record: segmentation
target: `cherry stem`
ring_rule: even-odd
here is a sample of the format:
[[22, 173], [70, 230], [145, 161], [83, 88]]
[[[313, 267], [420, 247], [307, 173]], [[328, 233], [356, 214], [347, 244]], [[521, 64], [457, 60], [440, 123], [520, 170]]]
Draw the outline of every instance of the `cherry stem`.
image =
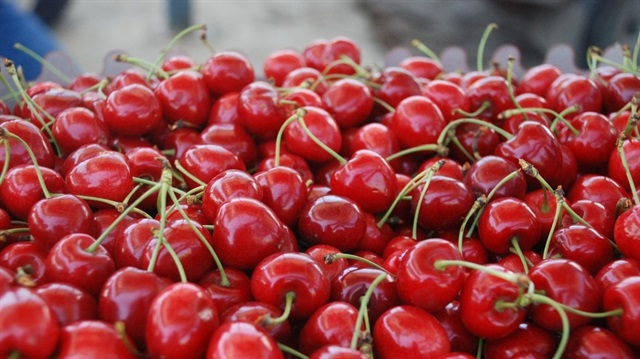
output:
[[193, 222], [186, 213], [183, 208], [179, 205], [179, 201], [174, 191], [170, 188], [168, 192], [169, 196], [176, 206], [177, 211], [179, 212], [181, 216], [188, 224], [190, 228], [202, 243], [207, 249], [211, 255], [216, 265], [220, 274], [220, 284], [225, 287], [229, 287], [231, 284], [227, 276], [223, 266], [219, 258], [209, 242], [205, 239], [203, 234], [196, 228]]
[[309, 357], [302, 353], [292, 348], [291, 347], [281, 343], [277, 343], [279, 349], [284, 353], [289, 354], [297, 358], [304, 359], [308, 359]]
[[631, 61], [632, 68], [630, 69], [632, 73], [637, 73], [638, 71], [638, 61], [640, 54], [640, 32], [639, 32], [633, 49]]
[[339, 65], [344, 64], [350, 66], [356, 72], [354, 76], [357, 77], [367, 78], [370, 77], [369, 71], [365, 70], [362, 66], [358, 64], [351, 58], [343, 54], [340, 58], [328, 64], [325, 68], [322, 73], [323, 76], [327, 75], [331, 69]]
[[426, 144], [417, 146], [405, 149], [395, 153], [385, 158], [387, 162], [389, 162], [400, 157], [410, 154], [420, 152], [428, 151], [440, 153], [446, 151], [446, 147], [442, 147], [435, 144]]
[[177, 34], [169, 43], [166, 48], [162, 50], [154, 62], [152, 68], [149, 72], [147, 76], [147, 80], [151, 79], [152, 74], [156, 72], [156, 70], [160, 68], [160, 65], [171, 49], [178, 41], [188, 34], [197, 30], [201, 30], [206, 33], [206, 24], [197, 24], [186, 28]]
[[31, 273], [33, 269], [30, 264], [22, 267], [18, 267], [15, 274], [15, 280], [20, 286], [27, 287], [35, 287], [36, 283], [33, 279]]
[[315, 144], [322, 148], [322, 149], [328, 153], [336, 160], [341, 164], [339, 165], [345, 165], [347, 162], [347, 160], [325, 144], [312, 133], [304, 121], [304, 116], [297, 118], [298, 122], [301, 126], [303, 130]]
[[276, 137], [275, 149], [274, 162], [274, 166], [276, 167], [280, 166], [280, 162], [282, 141], [283, 134], [286, 127], [293, 122], [306, 115], [307, 111], [302, 108], [297, 109], [295, 113], [287, 119], [285, 121], [280, 127]]
[[521, 261], [523, 266], [524, 274], [528, 274], [529, 270], [529, 266], [527, 258], [525, 257], [523, 252], [516, 237], [515, 237], [511, 239], [511, 246], [510, 251], [513, 250], [513, 251], [518, 257]]
[[118, 320], [113, 324], [116, 331], [121, 340], [127, 349], [137, 357], [143, 357], [144, 355], [136, 348], [135, 344], [131, 341], [126, 332], [125, 322]]
[[[512, 82], [514, 66], [515, 64], [515, 57], [509, 56], [507, 63], [507, 77], [506, 79], [507, 83], [507, 87], [509, 95], [513, 103], [518, 110], [522, 110], [522, 106], [520, 104], [516, 99]], [[526, 112], [523, 112], [523, 117], [524, 115], [525, 120], [529, 120]]]
[[65, 83], [68, 84], [72, 82], [72, 79], [65, 74], [59, 70], [48, 61], [30, 49], [23, 45], [19, 43], [15, 43], [13, 47], [18, 50], [23, 52], [35, 60]]
[[19, 103], [20, 98], [19, 96], [7, 80], [4, 75], [0, 71], [0, 81], [9, 92], [9, 96], [10, 96], [14, 99], [15, 103]]
[[205, 186], [208, 184], [203, 181], [189, 172], [188, 170], [183, 167], [178, 159], [175, 159], [174, 164], [174, 165], [179, 172], [188, 178], [196, 183], [197, 185], [201, 186]]
[[17, 350], [14, 350], [10, 352], [7, 358], [8, 359], [18, 359], [22, 358], [22, 354], [21, 352]]
[[640, 200], [628, 163], [624, 149], [623, 145], [627, 138], [625, 134], [621, 133], [617, 140], [616, 146], [620, 157], [621, 163], [625, 171], [625, 174], [629, 183], [630, 191], [632, 194], [634, 201], [635, 205], [640, 205]]
[[50, 198], [51, 194], [48, 189], [45, 183], [42, 173], [38, 164], [37, 159], [33, 151], [27, 143], [19, 136], [15, 135], [3, 128], [0, 128], [0, 141], [5, 141], [5, 163], [3, 167], [0, 183], [2, 183], [6, 175], [5, 168], [6, 166], [8, 172], [9, 158], [9, 145], [8, 143], [10, 139], [17, 141], [28, 153], [29, 157], [33, 164], [37, 179], [42, 190], [45, 198]]
[[411, 42], [411, 45], [424, 54], [428, 57], [437, 62], [442, 65], [442, 62], [438, 55], [432, 50], [425, 45], [424, 43], [417, 39], [413, 39]]
[[461, 115], [467, 118], [472, 118], [476, 117], [486, 110], [491, 106], [491, 102], [489, 101], [484, 101], [479, 108], [472, 112], [468, 112], [461, 109], [455, 109], [453, 112]]
[[279, 317], [273, 318], [268, 315], [266, 315], [260, 320], [260, 324], [264, 327], [275, 326], [284, 323], [289, 318], [293, 304], [293, 302], [296, 298], [296, 292], [290, 291], [285, 294], [285, 300], [283, 313]]
[[[156, 233], [157, 235], [157, 242], [151, 257], [147, 270], [149, 272], [153, 272], [164, 238], [164, 232], [166, 225], [166, 221], [167, 213], [166, 209], [167, 205], [167, 194], [171, 186], [172, 180], [172, 173], [170, 167], [166, 161], [163, 161], [163, 167], [162, 177], [158, 184], [157, 192], [159, 190], [157, 202], [158, 212], [160, 216], [160, 221], [159, 228]], [[152, 189], [156, 188], [155, 185]]]
[[533, 303], [547, 304], [554, 308], [558, 313], [560, 317], [562, 325], [562, 331], [559, 344], [552, 358], [555, 359], [560, 359], [565, 351], [569, 336], [569, 329], [570, 331], [569, 321], [566, 312], [564, 308], [561, 304], [554, 300], [543, 295], [537, 294], [533, 294], [525, 294], [530, 297], [530, 298]]
[[381, 106], [390, 113], [395, 111], [395, 108], [383, 100], [375, 96], [374, 95], [373, 100], [374, 102]]
[[370, 260], [363, 257], [352, 254], [346, 253], [333, 253], [325, 255], [323, 259], [325, 264], [332, 264], [335, 260], [340, 259], [354, 260], [359, 262], [364, 263], [374, 268], [384, 272], [389, 275], [392, 275], [392, 273], [388, 272], [385, 268], [374, 262]]
[[640, 94], [635, 94], [627, 105], [630, 107], [630, 114], [629, 119], [625, 127], [624, 133], [627, 137], [631, 137], [631, 133], [635, 128], [637, 132], [638, 123], [640, 119], [637, 112], [638, 110], [638, 106], [640, 103]]
[[479, 210], [485, 206], [487, 202], [487, 196], [481, 195], [475, 200], [472, 206], [465, 217], [458, 232], [458, 249], [461, 255], [463, 252], [463, 241], [465, 236], [464, 234], [466, 226], [471, 217]]
[[426, 193], [433, 177], [438, 170], [445, 164], [446, 160], [439, 160], [434, 164], [427, 169], [426, 175], [424, 179], [424, 185], [420, 192], [419, 196], [414, 213], [414, 216], [412, 224], [412, 238], [417, 239], [417, 234], [418, 228], [419, 216]]
[[450, 266], [457, 266], [467, 268], [484, 272], [523, 288], [530, 288], [532, 283], [526, 275], [512, 272], [505, 272], [499, 271], [481, 264], [460, 260], [453, 260], [439, 259], [434, 262], [433, 265], [436, 270], [443, 271]]
[[[384, 280], [387, 278], [388, 274], [386, 273], [381, 273], [374, 279], [367, 289], [365, 293], [360, 299], [360, 306], [353, 334], [351, 339], [350, 346], [351, 349], [356, 350], [358, 349], [358, 339], [360, 338], [361, 330], [362, 325], [364, 321], [368, 323], [368, 305], [376, 287]], [[371, 333], [370, 325], [366, 325], [366, 331]]]
[[[485, 203], [490, 202], [495, 196], [498, 190], [508, 182], [516, 178], [520, 171], [519, 169], [513, 171], [499, 181], [492, 189], [487, 195], [485, 199]], [[478, 210], [473, 222], [467, 232], [467, 236], [470, 237], [475, 229], [479, 220], [479, 218], [485, 208], [481, 206]]]
[[127, 63], [135, 66], [145, 70], [152, 74], [154, 70], [157, 76], [163, 79], [169, 78], [169, 74], [149, 61], [139, 58], [132, 57], [125, 54], [116, 54], [113, 59], [117, 62]]
[[486, 46], [487, 41], [491, 32], [498, 27], [496, 23], [492, 23], [488, 25], [483, 34], [478, 47], [477, 56], [477, 71], [481, 72], [484, 71], [483, 66], [484, 51]]
[[556, 229], [557, 225], [560, 221], [562, 214], [563, 204], [565, 203], [564, 198], [564, 193], [560, 185], [554, 192], [554, 197], [556, 201], [556, 207], [554, 216], [547, 239], [546, 240], [544, 249], [542, 255], [543, 260], [548, 258], [548, 256], [551, 242]]
[[503, 137], [508, 140], [515, 136], [492, 123], [480, 119], [474, 118], [463, 118], [465, 119], [460, 119], [449, 122], [441, 132], [438, 138], [436, 143], [441, 146], [443, 146], [444, 141], [448, 134], [450, 136], [455, 136], [455, 129], [458, 125], [468, 123], [475, 124], [489, 128], [493, 130], [497, 133]]

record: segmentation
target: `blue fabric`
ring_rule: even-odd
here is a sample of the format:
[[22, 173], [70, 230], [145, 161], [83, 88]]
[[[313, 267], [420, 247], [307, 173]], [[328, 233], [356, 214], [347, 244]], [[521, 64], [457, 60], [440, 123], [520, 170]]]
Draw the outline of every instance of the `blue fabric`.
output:
[[38, 17], [31, 13], [18, 8], [15, 3], [5, 0], [0, 0], [0, 56], [12, 60], [17, 66], [21, 66], [27, 80], [33, 80], [41, 73], [41, 65], [35, 60], [21, 51], [14, 48], [14, 43], [19, 43], [43, 57], [50, 52], [60, 50], [61, 47], [50, 30]]

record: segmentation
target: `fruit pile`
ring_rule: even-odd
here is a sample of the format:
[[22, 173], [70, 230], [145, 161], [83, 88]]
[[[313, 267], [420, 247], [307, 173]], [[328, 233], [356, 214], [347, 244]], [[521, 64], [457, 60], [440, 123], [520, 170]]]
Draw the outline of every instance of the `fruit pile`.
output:
[[[302, 50], [277, 50], [263, 61], [263, 78], [240, 52], [215, 52], [203, 63], [163, 52], [155, 62], [121, 55], [116, 60], [133, 66], [107, 78], [88, 73], [69, 80], [22, 83], [19, 69], [8, 59], [4, 64], [10, 76], [1, 78], [16, 106], [0, 100], [0, 353], [3, 358], [422, 358], [634, 358], [640, 354], [640, 158], [638, 42], [633, 48], [625, 46], [621, 64], [606, 58], [595, 47], [589, 51], [590, 72], [564, 73], [550, 63], [534, 66], [516, 79], [512, 61], [463, 73], [445, 72], [439, 59], [422, 44], [415, 42], [421, 53], [384, 68], [362, 66], [358, 45], [346, 37], [312, 42]], [[481, 52], [491, 27], [478, 45]]]

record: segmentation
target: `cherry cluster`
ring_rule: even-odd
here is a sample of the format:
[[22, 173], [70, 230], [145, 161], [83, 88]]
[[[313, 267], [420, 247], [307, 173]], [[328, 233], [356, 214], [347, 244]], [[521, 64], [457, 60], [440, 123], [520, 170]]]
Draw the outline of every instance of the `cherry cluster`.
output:
[[[640, 76], [638, 62], [640, 39], [634, 48], [623, 46], [623, 62], [611, 61], [596, 48], [589, 50], [590, 72], [565, 74], [552, 64], [535, 65], [518, 78], [513, 73], [514, 61], [462, 73], [444, 71], [442, 63], [423, 43], [414, 42], [421, 53], [386, 68], [362, 66], [359, 46], [347, 37], [310, 42], [303, 50], [276, 50], [265, 59], [260, 77], [244, 55], [231, 51], [215, 52], [203, 63], [164, 51], [154, 62], [119, 54], [116, 60], [132, 66], [108, 78], [88, 73], [67, 80], [25, 83], [10, 59], [3, 63], [10, 76], [1, 78], [16, 105], [0, 100], [0, 353], [3, 358], [404, 358], [632, 358], [640, 356], [640, 188]], [[479, 55], [491, 29], [481, 39]]]

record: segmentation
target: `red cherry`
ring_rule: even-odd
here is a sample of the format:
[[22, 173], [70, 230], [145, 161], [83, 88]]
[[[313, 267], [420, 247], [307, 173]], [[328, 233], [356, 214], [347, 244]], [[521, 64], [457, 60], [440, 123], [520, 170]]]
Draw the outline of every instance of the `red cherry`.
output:
[[462, 163], [470, 161], [474, 161], [479, 157], [483, 157], [494, 154], [497, 146], [501, 143], [501, 139], [494, 129], [472, 123], [468, 125], [464, 123], [456, 127], [455, 135], [457, 140], [461, 146], [450, 144], [450, 157]]
[[285, 244], [285, 230], [282, 223], [271, 209], [261, 202], [248, 198], [235, 198], [224, 203], [220, 206], [214, 226], [212, 247], [220, 258], [223, 264], [240, 269], [247, 270], [253, 269], [260, 261], [271, 254], [281, 252]]
[[204, 81], [210, 92], [213, 96], [218, 97], [227, 93], [240, 91], [244, 87], [254, 81], [255, 77], [253, 66], [247, 58], [243, 54], [233, 51], [224, 51], [215, 54], [205, 61], [202, 67], [202, 72]]
[[107, 98], [105, 105], [102, 111], [102, 115], [109, 129], [116, 135], [135, 136], [148, 134], [155, 127], [160, 124], [162, 116], [162, 108], [157, 98], [151, 89], [145, 86], [137, 84], [132, 84], [113, 91]]
[[471, 112], [470, 104], [469, 100], [464, 91], [460, 86], [452, 82], [440, 79], [429, 81], [425, 86], [423, 86], [422, 94], [434, 102], [441, 112], [446, 122], [450, 122], [463, 117], [465, 116], [455, 111], [460, 109], [464, 112]]
[[[87, 291], [96, 298], [99, 294], [103, 284], [116, 269], [113, 259], [107, 251], [101, 245], [95, 246], [95, 240], [91, 235], [80, 233], [74, 233], [63, 237], [53, 246], [49, 252], [45, 262], [45, 268], [47, 279], [51, 282], [56, 282], [69, 283]], [[88, 251], [90, 247], [94, 252]]]
[[43, 284], [47, 282], [45, 274], [45, 262], [47, 255], [47, 251], [34, 242], [16, 242], [8, 245], [0, 251], [0, 265], [17, 273], [17, 277], [19, 284], [22, 276], [26, 276], [24, 285], [30, 286]]
[[605, 176], [593, 174], [588, 174], [578, 178], [567, 194], [567, 197], [571, 203], [586, 199], [594, 201], [601, 204], [611, 213], [615, 214], [618, 203], [622, 198], [627, 198], [628, 195], [624, 188], [612, 179]]
[[354, 74], [356, 70], [349, 64], [344, 64], [336, 63], [343, 57], [347, 57], [357, 65], [360, 63], [360, 50], [358, 45], [352, 40], [344, 36], [340, 36], [329, 40], [318, 40], [313, 42], [306, 46], [302, 53], [308, 65], [328, 74], [337, 74], [350, 75]]
[[219, 124], [226, 123], [235, 123], [239, 124], [240, 122], [238, 115], [238, 106], [239, 92], [232, 92], [221, 96], [214, 101], [209, 112], [207, 123], [208, 126], [215, 123]]
[[220, 325], [211, 336], [206, 354], [206, 359], [222, 359], [234, 357], [239, 357], [273, 359], [284, 359], [284, 355], [280, 350], [275, 340], [264, 331], [254, 324], [245, 322], [227, 322]]
[[212, 335], [219, 325], [219, 315], [213, 301], [201, 287], [191, 283], [174, 283], [163, 289], [153, 300], [150, 305], [146, 321], [146, 329], [145, 336], [148, 352], [151, 357], [178, 358], [196, 358], [203, 357], [207, 350], [207, 346]]
[[[420, 210], [418, 218], [418, 222], [422, 229], [429, 230], [435, 229], [440, 230], [455, 228], [461, 224], [464, 218], [473, 205], [474, 199], [472, 192], [463, 182], [447, 177], [436, 175], [433, 176], [420, 205]], [[410, 193], [411, 199], [411, 205], [415, 212], [424, 186], [424, 184], [422, 184]]]
[[324, 346], [329, 345], [335, 345], [343, 347], [349, 347], [352, 338], [358, 315], [358, 310], [356, 306], [342, 301], [332, 301], [317, 309], [306, 321], [300, 332], [299, 347], [301, 352], [309, 355]]
[[640, 262], [636, 260], [628, 258], [622, 258], [610, 262], [602, 268], [595, 276], [596, 281], [599, 283], [604, 292], [611, 286], [629, 277], [640, 275]]
[[161, 108], [164, 119], [170, 124], [175, 124], [179, 122], [188, 126], [200, 128], [207, 122], [211, 105], [211, 101], [208, 88], [202, 75], [195, 71], [191, 70], [184, 70], [171, 75], [171, 77], [161, 81], [154, 91]]
[[[507, 176], [520, 168], [501, 157], [490, 155], [481, 158], [470, 166], [465, 173], [464, 182], [473, 192], [475, 196], [488, 195], [496, 186], [501, 181]], [[526, 192], [526, 180], [525, 176], [522, 172], [518, 172], [514, 177], [497, 189], [492, 198], [508, 197], [523, 198]]]
[[282, 166], [278, 166], [259, 172], [254, 175], [255, 180], [263, 192], [262, 201], [275, 212], [279, 219], [285, 224], [289, 226], [295, 225], [302, 209], [306, 203], [308, 191], [303, 179], [298, 172], [291, 168]]
[[331, 194], [327, 194], [308, 201], [306, 205], [302, 210], [298, 223], [298, 229], [301, 239], [307, 242], [311, 245], [318, 244], [326, 244], [331, 245], [344, 252], [351, 252], [357, 249], [366, 229], [365, 217], [360, 207], [353, 201], [345, 197]]
[[250, 289], [250, 280], [247, 274], [237, 269], [230, 267], [224, 267], [224, 274], [228, 283], [224, 283], [222, 279], [222, 272], [218, 268], [207, 273], [198, 281], [198, 285], [202, 287], [212, 299], [216, 305], [218, 313], [222, 313], [230, 307], [239, 304], [247, 302], [253, 299]]
[[[45, 197], [42, 187], [38, 179], [37, 168], [33, 165], [21, 165], [12, 168], [8, 171], [0, 184], [0, 201], [3, 205], [5, 210], [11, 214], [13, 218], [24, 220], [27, 219], [28, 214], [34, 204]], [[52, 169], [39, 166], [38, 168], [44, 181], [44, 184], [49, 193], [54, 193], [61, 194], [66, 192], [66, 188], [64, 180], [60, 174]]]
[[611, 77], [607, 82], [607, 85], [604, 90], [603, 97], [604, 110], [609, 113], [618, 111], [632, 100], [633, 96], [640, 92], [640, 77], [629, 72], [621, 72]]
[[120, 89], [128, 85], [137, 84], [142, 85], [146, 87], [150, 87], [150, 83], [146, 80], [147, 74], [141, 69], [136, 67], [132, 67], [119, 72], [115, 75], [103, 90], [106, 95], [110, 94], [116, 90]]
[[222, 123], [218, 124], [209, 124], [200, 134], [203, 143], [208, 144], [213, 144], [221, 146], [237, 155], [244, 163], [247, 168], [252, 168], [255, 164], [258, 157], [257, 148], [253, 137], [238, 123]]
[[487, 76], [476, 81], [468, 87], [466, 93], [472, 112], [479, 110], [486, 102], [489, 106], [480, 113], [477, 117], [490, 121], [495, 121], [498, 115], [503, 112], [514, 107], [514, 105], [509, 94], [509, 87], [506, 79], [501, 76]]
[[233, 169], [228, 169], [218, 174], [210, 180], [204, 190], [202, 197], [202, 210], [207, 219], [212, 223], [215, 222], [220, 205], [233, 198], [253, 198], [260, 201], [263, 196], [263, 189], [251, 175], [244, 171]]
[[603, 103], [601, 90], [592, 79], [584, 76], [572, 74], [563, 74], [556, 78], [551, 84], [545, 96], [550, 108], [556, 112], [560, 112], [574, 105], [579, 105], [579, 110], [564, 117], [572, 117], [576, 114], [590, 111], [597, 112], [601, 112]]
[[275, 138], [279, 129], [285, 120], [282, 112], [278, 104], [278, 94], [274, 86], [265, 82], [257, 81], [249, 84], [240, 90], [237, 106], [237, 110], [240, 121], [247, 131], [260, 138], [267, 139]]
[[332, 83], [322, 95], [322, 102], [325, 108], [333, 117], [341, 129], [351, 128], [360, 125], [368, 118], [374, 103], [371, 91], [366, 85], [361, 82], [354, 79], [346, 78]]
[[[373, 95], [388, 105], [392, 108], [396, 108], [399, 103], [406, 98], [413, 96], [422, 95], [422, 90], [418, 78], [409, 72], [399, 67], [385, 67], [374, 80]], [[388, 111], [384, 110], [383, 113]]]
[[0, 303], [2, 303], [2, 311], [0, 311], [0, 327], [2, 327], [2, 335], [0, 335], [0, 354], [4, 357], [8, 357], [16, 352], [21, 356], [32, 358], [50, 358], [56, 349], [60, 335], [60, 329], [54, 313], [42, 298], [27, 288], [18, 287], [0, 292]]
[[411, 56], [402, 60], [398, 65], [401, 68], [403, 68], [422, 80], [434, 80], [440, 75], [444, 72], [442, 64], [435, 60], [425, 56]]
[[578, 328], [571, 332], [563, 357], [570, 359], [587, 358], [608, 358], [631, 359], [637, 357], [637, 354], [614, 333], [608, 329], [590, 325], [586, 325]]
[[385, 359], [414, 356], [425, 358], [436, 357], [450, 351], [450, 344], [447, 333], [434, 317], [426, 311], [417, 307], [406, 305], [393, 307], [382, 315], [373, 327], [373, 338], [375, 357]]
[[406, 252], [399, 265], [396, 275], [396, 284], [401, 303], [418, 306], [430, 312], [436, 311], [443, 308], [456, 297], [465, 280], [465, 271], [462, 267], [455, 265], [449, 266], [444, 269], [437, 268], [435, 263], [439, 260], [461, 260], [461, 255], [457, 248], [450, 242], [440, 238], [433, 238], [418, 242]]
[[282, 87], [287, 88], [303, 87], [312, 89], [315, 92], [320, 96], [327, 90], [328, 84], [320, 71], [312, 67], [305, 66], [291, 71], [283, 80]]
[[27, 121], [20, 120], [12, 120], [0, 123], [0, 135], [8, 143], [0, 147], [0, 166], [8, 166], [4, 163], [9, 160], [8, 169], [23, 164], [33, 164], [32, 160], [27, 149], [17, 140], [11, 137], [7, 138], [6, 131], [22, 139], [33, 152], [38, 165], [42, 167], [54, 168], [55, 162], [55, 158], [53, 149], [50, 143], [42, 132], [34, 125]]
[[43, 199], [36, 203], [31, 209], [27, 219], [30, 232], [33, 238], [34, 242], [46, 250], [50, 249], [63, 237], [68, 234], [80, 233], [93, 234], [94, 230], [93, 215], [89, 206], [85, 201], [73, 195], [63, 195], [50, 198]]
[[573, 225], [568, 227], [559, 229], [553, 234], [549, 248], [548, 258], [556, 258], [560, 257], [572, 260], [585, 267], [592, 276], [595, 276], [602, 267], [614, 260], [614, 250], [609, 239], [605, 237], [594, 229], [583, 225]]
[[35, 288], [35, 293], [42, 298], [53, 311], [58, 322], [62, 327], [78, 321], [97, 319], [98, 315], [98, 305], [95, 298], [85, 291], [69, 284], [63, 283], [47, 283]]
[[[207, 183], [219, 174], [226, 170], [235, 169], [245, 171], [246, 167], [243, 161], [237, 155], [221, 146], [212, 144], [198, 144], [188, 147], [179, 158], [180, 165], [189, 173], [203, 183]], [[185, 175], [185, 181], [190, 188], [196, 188], [199, 184]]]
[[[295, 120], [285, 128], [282, 141], [284, 146], [292, 153], [300, 156], [310, 161], [319, 163], [326, 162], [333, 159], [332, 155], [313, 142], [309, 134], [306, 133], [301, 123]], [[342, 144], [342, 136], [338, 125], [331, 115], [326, 111], [320, 108], [314, 107], [303, 107], [306, 112], [302, 120], [310, 132], [323, 143], [335, 152], [339, 152]]]
[[542, 64], [532, 67], [526, 71], [525, 71], [514, 91], [518, 94], [531, 93], [541, 96], [545, 96], [548, 89], [556, 78], [560, 76], [562, 73], [555, 65], [547, 64]]
[[292, 345], [294, 340], [294, 335], [292, 330], [292, 326], [288, 320], [276, 323], [271, 323], [264, 318], [276, 318], [281, 316], [283, 312], [280, 308], [263, 302], [253, 301], [245, 301], [247, 302], [238, 303], [230, 307], [221, 314], [220, 321], [221, 325], [228, 322], [244, 322], [254, 324], [264, 331], [275, 340], [286, 345]]
[[608, 327], [630, 345], [636, 347], [640, 344], [640, 340], [637, 335], [637, 328], [640, 321], [640, 276], [632, 276], [610, 286], [604, 291], [602, 304], [605, 311], [610, 311], [618, 309], [622, 310], [621, 314], [608, 317], [607, 322]]
[[[501, 308], [500, 304], [515, 303], [521, 295], [521, 290], [518, 285], [500, 278], [494, 274], [481, 270], [475, 270], [470, 274], [461, 290], [459, 298], [460, 306], [460, 318], [467, 329], [476, 336], [490, 340], [503, 338], [515, 332], [520, 324], [523, 323], [527, 314], [527, 310], [515, 307]], [[509, 273], [503, 267], [496, 265], [487, 265], [485, 268], [504, 273]]]
[[[635, 185], [640, 183], [640, 140], [636, 139], [630, 139], [623, 142], [622, 147], [632, 179]], [[615, 181], [627, 191], [630, 191], [630, 184], [623, 166], [622, 163], [620, 154], [617, 148], [614, 148], [611, 152], [608, 163], [607, 175]]]
[[614, 227], [614, 233], [613, 240], [617, 245], [619, 250], [625, 257], [637, 260], [640, 260], [640, 205], [635, 205], [630, 209], [622, 213], [616, 220]]
[[554, 353], [558, 344], [558, 339], [550, 332], [541, 328], [533, 322], [526, 322], [521, 324], [514, 332], [504, 338], [485, 341], [483, 348], [483, 357], [490, 359], [525, 358], [537, 358], [537, 356], [527, 356], [537, 352], [542, 357], [551, 357]]
[[498, 254], [506, 254], [513, 245], [513, 241], [517, 241], [518, 245], [521, 249], [531, 249], [537, 244], [541, 237], [541, 230], [539, 222], [536, 216], [526, 203], [521, 200], [510, 197], [503, 197], [489, 202], [482, 212], [478, 221], [478, 231], [480, 239], [489, 251]]
[[255, 299], [275, 306], [284, 310], [288, 296], [293, 296], [291, 306], [291, 319], [298, 320], [306, 319], [330, 299], [330, 282], [324, 271], [314, 259], [304, 253], [276, 253], [265, 258], [255, 267], [251, 279], [251, 291]]
[[396, 110], [388, 125], [389, 129], [395, 133], [401, 145], [405, 148], [409, 148], [427, 144], [435, 144], [446, 123], [442, 114], [434, 102], [423, 96], [412, 96], [404, 99], [397, 104]]
[[[580, 200], [570, 204], [571, 209], [586, 222], [590, 224], [592, 228], [605, 237], [611, 239], [613, 238], [613, 232], [615, 219], [612, 212], [611, 214], [602, 204], [589, 200]], [[567, 226], [579, 223], [575, 220], [570, 220], [570, 216], [565, 216], [563, 219], [563, 225]]]
[[451, 352], [476, 353], [479, 341], [479, 338], [468, 331], [462, 322], [460, 315], [460, 304], [458, 301], [454, 300], [441, 310], [432, 313], [448, 334], [451, 346]]
[[[547, 297], [567, 306], [587, 312], [598, 312], [601, 300], [601, 293], [598, 284], [585, 268], [575, 262], [565, 259], [545, 259], [532, 267], [529, 273], [529, 277], [535, 286], [536, 290], [543, 290]], [[562, 327], [559, 314], [556, 310], [547, 304], [535, 304], [530, 307], [529, 312], [531, 319], [543, 328], [549, 330], [560, 330]], [[590, 322], [591, 318], [567, 312], [570, 328], [575, 328]]]
[[557, 136], [560, 142], [568, 146], [576, 158], [579, 168], [585, 171], [589, 170], [591, 171], [605, 167], [609, 159], [611, 152], [615, 149], [617, 136], [617, 132], [609, 120], [604, 115], [594, 112], [583, 112], [572, 118], [567, 126], [559, 126], [558, 132]]
[[111, 134], [105, 123], [100, 120], [92, 111], [83, 107], [72, 107], [61, 112], [57, 117], [51, 128], [54, 137], [57, 141], [64, 154], [69, 154], [83, 145], [92, 143], [106, 145], [111, 141]]
[[57, 354], [62, 358], [66, 357], [69, 358], [75, 357], [79, 358], [98, 357], [103, 356], [116, 357], [125, 359], [136, 358], [136, 355], [125, 345], [125, 340], [130, 340], [125, 335], [124, 338], [113, 326], [102, 321], [94, 320], [85, 320], [70, 324], [62, 328], [59, 346]]
[[275, 86], [282, 86], [285, 78], [287, 74], [296, 69], [306, 66], [305, 60], [301, 53], [295, 50], [289, 49], [283, 49], [271, 53], [266, 56], [263, 63], [263, 71], [266, 79], [273, 81]]
[[161, 67], [163, 71], [168, 72], [176, 72], [179, 70], [184, 70], [191, 69], [196, 67], [194, 60], [190, 57], [186, 55], [182, 55], [176, 54], [178, 55], [172, 55], [166, 58], [162, 63]]

